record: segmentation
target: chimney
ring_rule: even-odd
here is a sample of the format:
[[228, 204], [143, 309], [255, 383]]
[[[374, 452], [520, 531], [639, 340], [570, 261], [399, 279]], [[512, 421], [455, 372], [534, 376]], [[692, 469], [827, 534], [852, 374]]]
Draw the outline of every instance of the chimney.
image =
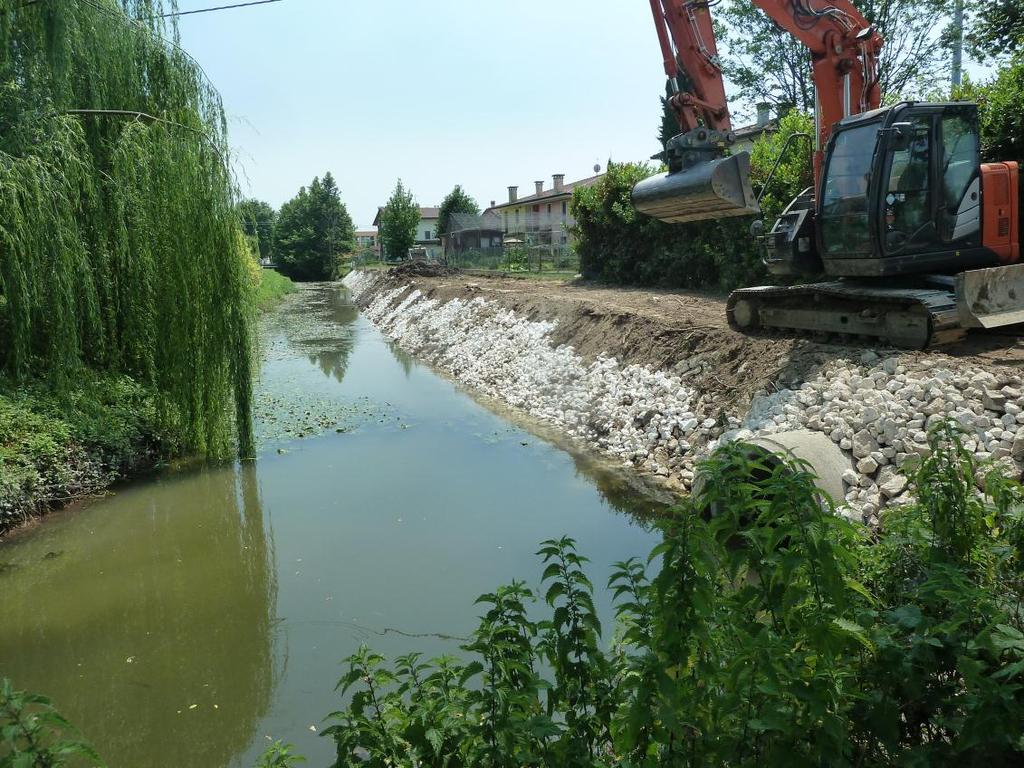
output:
[[771, 110], [772, 104], [763, 102], [756, 105], [757, 111], [757, 120], [756, 125], [758, 128], [762, 128], [767, 125], [771, 118]]
[[490, 208], [492, 209], [496, 207], [496, 202], [495, 200], [491, 200], [490, 203]]
[[509, 203], [513, 203], [517, 202], [518, 196], [518, 186], [508, 186], [509, 198]]
[[553, 177], [554, 188], [555, 192], [562, 192], [564, 189], [564, 182], [565, 174], [554, 174]]
[[543, 192], [543, 181], [535, 181], [535, 194], [539, 197]]

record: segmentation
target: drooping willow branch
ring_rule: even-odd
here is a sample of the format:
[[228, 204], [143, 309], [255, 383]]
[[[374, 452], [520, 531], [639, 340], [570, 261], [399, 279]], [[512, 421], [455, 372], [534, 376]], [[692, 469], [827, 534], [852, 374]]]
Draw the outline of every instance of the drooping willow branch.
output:
[[58, 385], [82, 366], [124, 373], [145, 382], [158, 393], [166, 440], [175, 448], [224, 456], [236, 442], [245, 455], [251, 455], [252, 297], [256, 269], [238, 225], [235, 187], [227, 160], [226, 124], [219, 96], [193, 58], [148, 25], [133, 20], [177, 7], [162, 0], [41, 0], [29, 7], [0, 8], [0, 367], [15, 377], [48, 377]]

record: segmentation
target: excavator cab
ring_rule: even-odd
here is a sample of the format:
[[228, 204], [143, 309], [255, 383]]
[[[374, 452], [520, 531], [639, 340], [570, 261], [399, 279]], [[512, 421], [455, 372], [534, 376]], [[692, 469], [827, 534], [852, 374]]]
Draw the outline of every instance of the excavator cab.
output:
[[826, 275], [849, 277], [878, 277], [927, 272], [951, 274], [974, 267], [995, 266], [1000, 260], [982, 240], [981, 193], [983, 170], [980, 158], [976, 105], [971, 103], [904, 103], [843, 120], [837, 125], [827, 148], [816, 211], [819, 255]]

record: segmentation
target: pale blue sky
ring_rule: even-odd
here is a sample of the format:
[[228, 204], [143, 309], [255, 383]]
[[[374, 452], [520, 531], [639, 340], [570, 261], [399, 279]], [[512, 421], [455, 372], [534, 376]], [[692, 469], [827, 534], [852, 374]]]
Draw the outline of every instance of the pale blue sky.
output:
[[[534, 179], [551, 188], [551, 173], [566, 173], [568, 181], [591, 175], [594, 163], [643, 159], [657, 151], [658, 99], [664, 87], [660, 53], [647, 1], [641, 0], [390, 0], [285, 0], [267, 5], [180, 17], [182, 44], [200, 62], [224, 98], [243, 193], [278, 206], [314, 177], [331, 170], [357, 227], [368, 227], [400, 176], [422, 205], [437, 205], [455, 184], [461, 184], [483, 206], [506, 199], [508, 184], [519, 184], [521, 194], [532, 194]], [[180, 11], [224, 4], [230, 0], [179, 0]]]

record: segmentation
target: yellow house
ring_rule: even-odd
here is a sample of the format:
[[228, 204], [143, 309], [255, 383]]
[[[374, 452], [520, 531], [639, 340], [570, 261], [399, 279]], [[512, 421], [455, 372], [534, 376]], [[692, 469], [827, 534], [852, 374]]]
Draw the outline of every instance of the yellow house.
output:
[[508, 203], [497, 204], [493, 201], [485, 213], [495, 213], [501, 220], [506, 243], [517, 240], [528, 246], [547, 246], [554, 250], [564, 250], [572, 244], [571, 228], [575, 223], [570, 210], [570, 203], [574, 189], [589, 186], [597, 182], [601, 174], [566, 184], [564, 174], [555, 174], [552, 178], [553, 183], [551, 189], [545, 190], [543, 181], [535, 181], [535, 192], [520, 199], [517, 186], [508, 186]]

